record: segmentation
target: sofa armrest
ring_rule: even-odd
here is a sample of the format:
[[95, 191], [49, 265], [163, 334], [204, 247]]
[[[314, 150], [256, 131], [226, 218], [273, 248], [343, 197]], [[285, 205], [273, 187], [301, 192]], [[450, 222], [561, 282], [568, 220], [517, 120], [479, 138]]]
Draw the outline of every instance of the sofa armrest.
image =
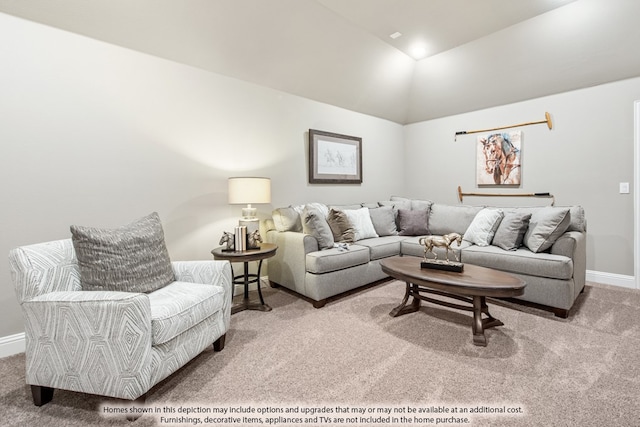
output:
[[319, 250], [318, 243], [314, 237], [305, 233], [289, 231], [283, 232], [272, 230], [267, 232], [266, 238], [268, 242], [276, 244], [278, 249], [274, 257], [268, 259], [268, 270], [269, 280], [306, 295], [304, 291], [306, 268], [306, 254]]
[[562, 255], [571, 258], [573, 262], [573, 276], [575, 284], [574, 292], [576, 296], [584, 287], [586, 280], [586, 232], [574, 231], [568, 231], [558, 238], [551, 248], [551, 254]]
[[149, 298], [146, 294], [102, 291], [63, 291], [48, 293], [23, 302], [22, 307], [25, 320], [26, 350], [26, 383], [31, 384], [127, 399], [135, 399], [147, 391], [151, 385], [151, 314]]
[[173, 270], [177, 281], [204, 284], [212, 284], [220, 286], [224, 289], [224, 301], [223, 310], [225, 325], [228, 330], [230, 323], [230, 313], [233, 295], [233, 282], [231, 266], [229, 261], [206, 260], [200, 261], [176, 261], [172, 262]]
[[575, 231], [569, 231], [560, 236], [554, 243], [551, 248], [551, 254], [562, 255], [573, 259], [575, 255], [579, 245], [584, 241], [583, 233]]

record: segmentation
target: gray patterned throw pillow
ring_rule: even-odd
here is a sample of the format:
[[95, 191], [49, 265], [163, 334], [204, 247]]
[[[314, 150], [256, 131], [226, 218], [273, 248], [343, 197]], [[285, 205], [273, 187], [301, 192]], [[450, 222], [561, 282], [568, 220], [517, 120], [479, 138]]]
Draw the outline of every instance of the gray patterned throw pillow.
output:
[[165, 243], [163, 230], [158, 213], [155, 212], [130, 224], [114, 229], [105, 229], [71, 225], [72, 239], [80, 271], [82, 289], [96, 291], [101, 290], [135, 292], [152, 292], [176, 280]]

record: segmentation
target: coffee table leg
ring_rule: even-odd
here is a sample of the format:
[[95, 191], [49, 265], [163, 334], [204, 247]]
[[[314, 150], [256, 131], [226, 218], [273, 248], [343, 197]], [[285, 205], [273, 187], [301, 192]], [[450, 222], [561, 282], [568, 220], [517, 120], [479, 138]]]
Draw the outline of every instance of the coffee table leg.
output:
[[487, 346], [487, 342], [484, 333], [484, 327], [482, 317], [482, 309], [483, 297], [477, 296], [473, 296], [473, 312], [474, 316], [472, 328], [473, 334], [473, 341], [474, 345], [483, 346]]
[[[487, 341], [483, 330], [498, 326], [503, 326], [503, 323], [499, 320], [495, 318], [489, 313], [485, 296], [473, 296], [473, 310], [474, 316], [472, 328], [473, 332], [473, 340], [475, 345], [483, 346], [487, 346]], [[482, 319], [483, 312], [488, 318]]]
[[[406, 282], [406, 288], [405, 295], [401, 303], [395, 308], [390, 312], [390, 316], [395, 317], [400, 316], [404, 314], [411, 313], [419, 310], [421, 304], [421, 300], [415, 296], [418, 295], [418, 286], [409, 282]], [[413, 296], [413, 299], [410, 305], [407, 306], [409, 296]]]

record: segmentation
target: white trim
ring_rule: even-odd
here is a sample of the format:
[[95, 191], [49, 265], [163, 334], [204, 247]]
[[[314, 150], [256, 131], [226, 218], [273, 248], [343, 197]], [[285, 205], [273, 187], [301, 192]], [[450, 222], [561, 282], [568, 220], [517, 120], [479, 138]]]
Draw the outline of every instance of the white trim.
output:
[[586, 273], [586, 278], [587, 282], [593, 282], [602, 284], [611, 285], [628, 288], [635, 289], [636, 287], [636, 280], [634, 276], [623, 275], [614, 273], [610, 273], [587, 270]]
[[25, 351], [26, 344], [25, 339], [25, 332], [21, 333], [4, 337], [0, 337], [0, 358], [11, 356]]
[[634, 102], [634, 192], [633, 190], [634, 198], [634, 264], [635, 288], [640, 290], [640, 270], [640, 187], [640, 104], [640, 100]]

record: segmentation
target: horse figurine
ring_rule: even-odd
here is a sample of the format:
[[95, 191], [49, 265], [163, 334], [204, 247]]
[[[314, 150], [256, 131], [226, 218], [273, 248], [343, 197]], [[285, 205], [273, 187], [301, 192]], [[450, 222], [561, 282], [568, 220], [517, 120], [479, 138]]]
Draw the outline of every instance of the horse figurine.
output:
[[[451, 245], [454, 241], [457, 242], [458, 248], [461, 244], [462, 240], [462, 236], [457, 233], [450, 233], [443, 236], [429, 236], [423, 237], [419, 239], [419, 243], [425, 247], [424, 252], [424, 256], [425, 260], [428, 260], [427, 253], [432, 253], [435, 257], [434, 261], [438, 259], [437, 254], [433, 250], [434, 246], [437, 247], [444, 247], [446, 250], [446, 254], [447, 262], [449, 262], [449, 250]], [[459, 262], [459, 258], [455, 252], [453, 252], [455, 257], [456, 261]]]
[[248, 235], [248, 243], [247, 247], [250, 249], [256, 249], [260, 247], [259, 243], [262, 243], [263, 241], [260, 234], [258, 230], [255, 230]]
[[235, 235], [232, 233], [224, 231], [222, 236], [219, 242], [219, 245], [226, 244], [226, 250], [234, 250], [235, 244]]

